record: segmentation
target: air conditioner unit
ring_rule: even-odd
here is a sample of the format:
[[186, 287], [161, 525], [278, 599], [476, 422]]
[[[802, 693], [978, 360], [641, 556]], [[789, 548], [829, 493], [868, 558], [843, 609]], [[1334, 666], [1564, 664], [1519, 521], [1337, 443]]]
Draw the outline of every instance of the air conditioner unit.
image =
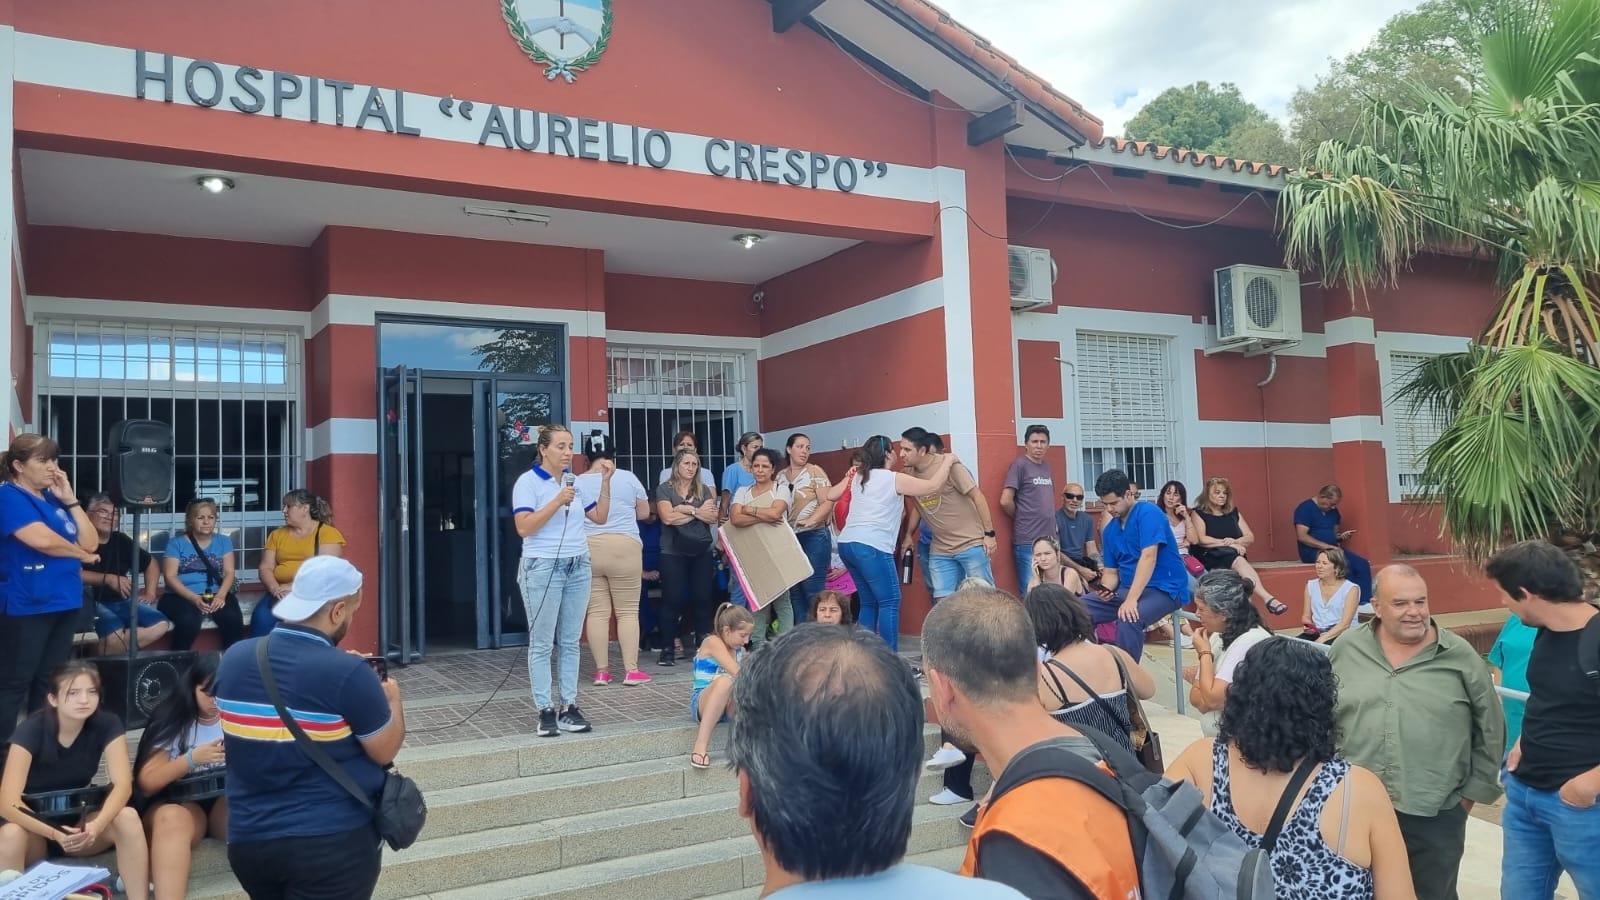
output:
[[1053, 297], [1052, 286], [1056, 279], [1056, 267], [1048, 250], [1018, 246], [1008, 246], [1009, 288], [1012, 312], [1026, 311], [1049, 305]]
[[1215, 269], [1215, 305], [1218, 344], [1230, 349], [1247, 349], [1251, 345], [1263, 347], [1279, 347], [1300, 343], [1302, 336], [1299, 274], [1293, 270], [1243, 265]]

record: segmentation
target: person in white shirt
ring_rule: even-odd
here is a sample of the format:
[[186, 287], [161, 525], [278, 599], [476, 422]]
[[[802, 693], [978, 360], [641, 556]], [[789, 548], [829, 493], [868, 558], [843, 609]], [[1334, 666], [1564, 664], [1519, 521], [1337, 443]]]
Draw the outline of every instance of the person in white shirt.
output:
[[[609, 666], [610, 624], [614, 613], [624, 669], [623, 686], [636, 686], [653, 680], [639, 668], [640, 627], [639, 610], [643, 569], [643, 546], [638, 523], [651, 515], [650, 496], [638, 478], [627, 470], [616, 469], [611, 473], [610, 508], [603, 524], [585, 519], [587, 544], [591, 560], [592, 574], [585, 633], [596, 670], [594, 685], [605, 686], [613, 681]], [[602, 460], [615, 464], [615, 451], [605, 437], [597, 435], [588, 439], [585, 454], [591, 469], [576, 479], [576, 486], [584, 496], [598, 496], [605, 475], [596, 465]]]
[[[576, 706], [580, 646], [593, 573], [583, 522], [606, 524], [611, 507], [610, 488], [615, 463], [599, 459], [599, 491], [593, 496], [580, 492], [569, 470], [575, 448], [571, 431], [564, 425], [541, 425], [537, 445], [538, 461], [516, 481], [511, 494], [516, 533], [524, 540], [518, 580], [529, 625], [529, 677], [541, 720], [535, 734], [541, 737], [556, 737], [561, 731], [586, 732], [592, 728]], [[557, 650], [558, 685], [563, 703], [559, 715], [552, 698], [551, 655]]]
[[1202, 715], [1202, 730], [1208, 736], [1216, 736], [1218, 715], [1224, 704], [1236, 670], [1251, 648], [1275, 635], [1264, 627], [1261, 616], [1252, 603], [1252, 596], [1257, 588], [1254, 583], [1230, 569], [1209, 571], [1200, 578], [1195, 596], [1195, 608], [1201, 624], [1194, 631], [1194, 642], [1198, 658], [1197, 666], [1185, 666], [1184, 677], [1191, 684], [1190, 701]]

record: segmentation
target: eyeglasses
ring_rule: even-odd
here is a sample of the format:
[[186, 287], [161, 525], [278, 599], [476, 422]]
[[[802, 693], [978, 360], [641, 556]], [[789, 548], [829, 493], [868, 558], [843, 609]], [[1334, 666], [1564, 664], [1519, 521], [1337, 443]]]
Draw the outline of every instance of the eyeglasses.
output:
[[1085, 499], [1085, 494], [1063, 493], [1063, 498], [1070, 500], [1081, 500]]

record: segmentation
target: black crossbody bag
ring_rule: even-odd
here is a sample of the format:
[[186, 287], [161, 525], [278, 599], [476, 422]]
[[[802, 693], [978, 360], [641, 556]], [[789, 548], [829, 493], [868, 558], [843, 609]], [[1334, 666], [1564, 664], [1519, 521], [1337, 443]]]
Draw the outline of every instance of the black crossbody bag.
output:
[[391, 764], [384, 767], [385, 779], [376, 805], [360, 788], [346, 771], [331, 758], [324, 749], [313, 742], [286, 709], [269, 665], [268, 650], [270, 635], [259, 640], [256, 652], [257, 663], [267, 692], [280, 718], [304, 752], [328, 775], [374, 815], [374, 821], [381, 837], [393, 850], [403, 850], [414, 843], [425, 825], [427, 810], [423, 795], [413, 780], [403, 775]]
[[[211, 593], [222, 585], [222, 578], [206, 551], [197, 544], [191, 536], [185, 535], [199, 556], [207, 572], [207, 593]], [[231, 599], [237, 604], [237, 580], [224, 598], [225, 602]]]

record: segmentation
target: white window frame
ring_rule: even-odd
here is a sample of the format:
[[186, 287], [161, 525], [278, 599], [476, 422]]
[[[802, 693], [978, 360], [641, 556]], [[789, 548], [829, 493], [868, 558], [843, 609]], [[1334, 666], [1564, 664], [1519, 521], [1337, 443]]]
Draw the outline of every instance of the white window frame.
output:
[[[735, 363], [738, 373], [731, 396], [714, 409], [707, 408], [705, 412], [732, 413], [738, 417], [738, 432], [759, 431], [756, 403], [759, 393], [757, 382], [758, 360], [755, 350], [739, 346], [698, 346], [653, 341], [638, 335], [634, 340], [608, 340], [606, 345], [607, 409], [674, 409], [691, 408], [695, 405], [680, 403], [671, 395], [612, 392], [611, 377], [613, 360], [619, 357], [655, 358], [680, 357], [686, 361], [702, 360]], [[707, 467], [720, 484], [721, 470], [737, 456], [736, 447], [701, 447]], [[646, 454], [630, 454], [629, 464], [637, 465], [636, 458], [642, 455], [652, 460], [658, 455], [669, 460], [672, 454], [666, 444], [671, 441], [672, 433], [665, 433], [648, 441]], [[635, 473], [648, 486], [653, 484], [658, 471]], [[615, 439], [617, 423], [613, 419], [610, 431]]]
[[1411, 502], [1417, 498], [1401, 484], [1400, 445], [1400, 420], [1412, 415], [1405, 403], [1397, 404], [1390, 399], [1396, 387], [1394, 380], [1397, 374], [1393, 355], [1398, 354], [1430, 357], [1464, 351], [1472, 343], [1465, 337], [1401, 332], [1377, 332], [1374, 347], [1382, 396], [1382, 430], [1389, 498], [1391, 503]]

